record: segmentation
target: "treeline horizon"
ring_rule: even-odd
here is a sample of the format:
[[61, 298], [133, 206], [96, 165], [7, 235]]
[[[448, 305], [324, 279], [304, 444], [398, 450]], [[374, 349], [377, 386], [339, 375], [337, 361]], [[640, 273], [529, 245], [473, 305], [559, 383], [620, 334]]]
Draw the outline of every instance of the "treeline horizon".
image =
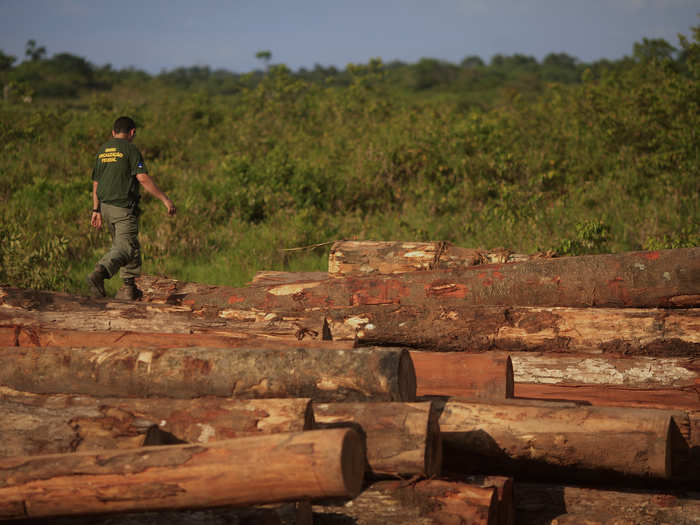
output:
[[[96, 67], [80, 57], [63, 53], [48, 58], [45, 48], [30, 40], [26, 62], [18, 63], [0, 53], [0, 157], [0, 284], [86, 293], [85, 276], [109, 246], [108, 233], [90, 228], [91, 172], [95, 155], [119, 115], [130, 115], [140, 128], [135, 142], [144, 155], [150, 173], [177, 205], [179, 215], [168, 220], [160, 202], [145, 196], [140, 227], [144, 272], [212, 284], [243, 285], [259, 270], [316, 271], [327, 269], [328, 243], [340, 239], [417, 241], [444, 240], [463, 247], [569, 255], [700, 246], [700, 26], [689, 37], [681, 36], [676, 47], [662, 40], [643, 39], [625, 59], [587, 65], [556, 53], [539, 62], [525, 55], [496, 56], [487, 65], [473, 57], [457, 65], [426, 58], [413, 64], [386, 64], [377, 59], [336, 70], [291, 71], [265, 51], [258, 53], [264, 68], [252, 75], [220, 75], [204, 67], [182, 68], [152, 76], [143, 72]], [[107, 289], [113, 293], [121, 284], [112, 278]]]
[[654, 59], [672, 61], [678, 68], [684, 68], [688, 53], [663, 39], [645, 39], [633, 45], [632, 53], [617, 59], [602, 58], [591, 62], [582, 62], [576, 57], [563, 52], [546, 54], [539, 62], [534, 56], [520, 53], [494, 55], [487, 61], [475, 54], [467, 55], [458, 63], [436, 58], [424, 57], [414, 62], [394, 60], [385, 63], [381, 58], [373, 58], [366, 64], [349, 63], [343, 68], [318, 64], [310, 69], [301, 67], [294, 71], [282, 63], [274, 63], [272, 51], [261, 50], [255, 55], [264, 67], [241, 74], [225, 68], [213, 68], [207, 65], [180, 66], [151, 73], [133, 66], [116, 69], [110, 64], [97, 65], [78, 55], [66, 52], [56, 53], [49, 57], [46, 48], [33, 40], [27, 41], [24, 60], [16, 65], [18, 58], [0, 51], [0, 79], [22, 96], [55, 97], [75, 97], [86, 90], [109, 90], [116, 84], [127, 81], [157, 81], [185, 89], [202, 89], [211, 94], [234, 94], [247, 87], [255, 87], [271, 70], [283, 68], [295, 78], [339, 86], [349, 86], [352, 82], [354, 68], [370, 66], [383, 73], [383, 81], [408, 91], [458, 91], [462, 90], [487, 91], [505, 83], [521, 90], [540, 90], [545, 83], [580, 83], [583, 75], [587, 70], [596, 78], [612, 70], [619, 70], [639, 62]]

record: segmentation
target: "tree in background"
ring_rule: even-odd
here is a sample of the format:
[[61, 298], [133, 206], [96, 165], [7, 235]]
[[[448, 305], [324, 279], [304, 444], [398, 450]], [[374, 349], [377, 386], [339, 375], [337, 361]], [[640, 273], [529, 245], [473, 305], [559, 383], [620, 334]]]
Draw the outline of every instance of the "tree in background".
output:
[[25, 54], [28, 59], [32, 61], [38, 61], [42, 59], [46, 56], [46, 48], [43, 46], [37, 47], [37, 42], [33, 39], [29, 39], [26, 45], [26, 49]]

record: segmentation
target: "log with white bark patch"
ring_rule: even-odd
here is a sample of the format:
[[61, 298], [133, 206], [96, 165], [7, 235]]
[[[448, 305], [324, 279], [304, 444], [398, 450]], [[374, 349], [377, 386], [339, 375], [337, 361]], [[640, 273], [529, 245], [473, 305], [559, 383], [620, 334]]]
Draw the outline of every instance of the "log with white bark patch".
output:
[[495, 250], [491, 251], [463, 248], [444, 241], [419, 242], [377, 241], [338, 241], [332, 245], [329, 256], [329, 274], [334, 277], [379, 274], [393, 274], [424, 270], [445, 270], [462, 269], [480, 264], [520, 262], [530, 260], [531, 256], [513, 253], [506, 250]]
[[609, 407], [555, 406], [544, 403], [524, 403], [514, 400], [508, 403], [490, 404], [447, 401], [439, 421], [443, 438], [446, 468], [469, 468], [474, 472], [499, 473], [514, 471], [531, 475], [563, 473], [568, 476], [589, 474], [594, 477], [616, 473], [644, 477], [669, 478], [672, 474], [672, 464], [676, 453], [688, 453], [673, 448], [674, 412], [668, 411]]
[[648, 252], [635, 252], [533, 260], [518, 263], [475, 266], [456, 271], [423, 271], [387, 276], [338, 278], [312, 282], [238, 288], [215, 287], [144, 276], [138, 279], [146, 300], [198, 306], [204, 305], [289, 312], [313, 309], [324, 310], [377, 304], [411, 306], [421, 305], [428, 308], [450, 308], [454, 306], [485, 306], [494, 305], [594, 307], [700, 307], [700, 247]]
[[145, 445], [168, 444], [172, 442], [206, 443], [210, 441], [263, 434], [309, 430], [313, 428], [313, 414], [310, 399], [255, 399], [251, 400], [205, 397], [191, 399], [139, 398], [96, 398], [84, 395], [68, 394], [36, 394], [0, 387], [0, 457], [134, 448]]
[[430, 352], [410, 351], [416, 372], [417, 396], [448, 396], [473, 399], [500, 400], [513, 397], [514, 379], [512, 362], [508, 354], [500, 352], [471, 353], [459, 352]]
[[251, 398], [307, 397], [321, 401], [360, 400], [411, 401], [415, 399], [416, 385], [415, 373], [408, 350], [393, 348], [367, 348], [350, 350], [298, 349], [239, 349], [228, 351], [223, 349], [189, 348], [158, 350], [127, 349], [71, 349], [67, 348], [1, 347], [0, 352], [0, 384], [17, 390], [39, 393], [77, 393], [105, 397], [157, 397], [190, 398], [209, 395], [228, 397]]
[[13, 519], [160, 509], [202, 508], [226, 505], [241, 506], [316, 498], [339, 497], [352, 497], [360, 491], [364, 470], [364, 460], [361, 439], [352, 429], [331, 429], [294, 433], [285, 433], [218, 441], [207, 444], [148, 447], [118, 451], [16, 457], [0, 459], [0, 518]]
[[259, 271], [254, 276], [249, 285], [269, 285], [288, 284], [309, 281], [320, 281], [330, 278], [328, 272], [295, 272], [273, 271]]
[[439, 475], [442, 461], [442, 448], [438, 420], [438, 415], [431, 402], [415, 403], [393, 403], [371, 402], [369, 403], [314, 403], [313, 410], [316, 423], [319, 428], [346, 426], [357, 429], [366, 436], [368, 465], [370, 473], [376, 476], [388, 475], [397, 476], [423, 475], [428, 477]]
[[487, 350], [589, 353], [623, 353], [627, 355], [700, 356], [700, 309], [590, 308], [496, 306], [484, 307], [446, 305], [431, 307], [427, 305], [411, 306], [360, 306], [348, 309], [330, 309], [326, 311], [327, 324], [333, 340], [357, 340], [360, 345], [394, 345], [443, 351], [483, 351]]

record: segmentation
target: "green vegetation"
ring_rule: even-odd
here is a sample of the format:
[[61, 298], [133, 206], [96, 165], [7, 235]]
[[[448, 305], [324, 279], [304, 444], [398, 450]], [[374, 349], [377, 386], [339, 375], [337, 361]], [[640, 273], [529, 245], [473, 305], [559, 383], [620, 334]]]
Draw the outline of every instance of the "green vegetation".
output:
[[266, 69], [243, 75], [201, 67], [179, 69], [153, 76], [139, 71], [98, 67], [68, 53], [46, 58], [46, 50], [30, 40], [24, 63], [0, 51], [0, 82], [5, 86], [0, 108], [0, 283], [85, 293], [83, 278], [108, 246], [107, 232], [90, 229], [92, 161], [116, 117], [130, 114], [140, 127], [135, 142], [143, 152], [153, 176], [179, 207], [177, 217], [169, 220], [160, 202], [144, 197], [141, 235], [145, 272], [217, 284], [240, 285], [261, 269], [324, 270], [328, 249], [286, 250], [339, 239], [448, 240], [462, 246], [576, 254], [700, 245], [700, 28], [694, 29], [692, 39], [680, 38], [678, 50], [664, 41], [644, 40], [623, 60], [583, 64], [565, 54], [551, 54], [541, 62], [523, 55], [495, 56], [488, 65], [473, 55], [456, 65], [425, 58], [414, 64], [372, 62], [340, 69], [319, 67], [295, 72], [271, 61], [271, 51], [257, 53]]

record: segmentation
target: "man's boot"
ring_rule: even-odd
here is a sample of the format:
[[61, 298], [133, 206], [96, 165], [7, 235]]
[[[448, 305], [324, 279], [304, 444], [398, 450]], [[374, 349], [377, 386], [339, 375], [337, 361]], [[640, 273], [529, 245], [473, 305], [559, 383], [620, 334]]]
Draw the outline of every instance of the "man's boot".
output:
[[86, 279], [93, 297], [105, 297], [106, 295], [104, 284], [105, 279], [109, 278], [109, 274], [103, 265], [97, 264], [94, 269], [93, 272], [88, 275]]
[[117, 292], [115, 296], [116, 299], [135, 301], [140, 299], [143, 294], [141, 290], [137, 287], [135, 283], [134, 278], [128, 278], [124, 280], [123, 285]]

